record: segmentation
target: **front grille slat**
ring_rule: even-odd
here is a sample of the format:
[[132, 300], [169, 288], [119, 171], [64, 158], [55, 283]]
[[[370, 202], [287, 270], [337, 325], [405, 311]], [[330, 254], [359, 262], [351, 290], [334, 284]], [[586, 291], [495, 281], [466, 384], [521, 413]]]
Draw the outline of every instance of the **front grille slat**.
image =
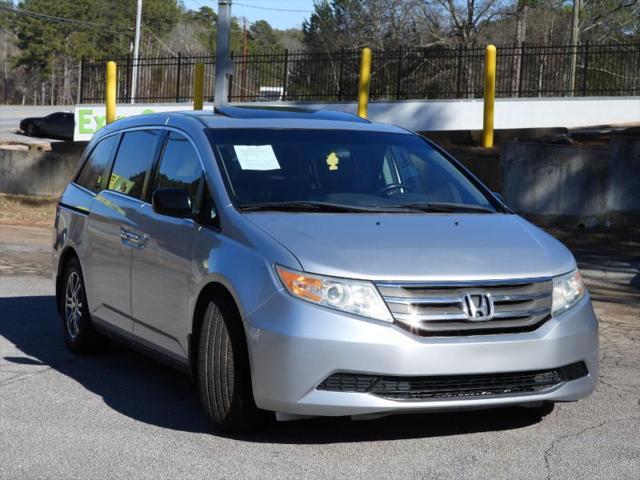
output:
[[400, 319], [408, 321], [443, 321], [462, 320], [466, 320], [466, 315], [462, 313], [449, 313], [427, 314], [409, 314], [395, 313], [394, 316], [396, 319]]
[[333, 373], [319, 385], [316, 389], [329, 391], [367, 393], [395, 400], [408, 400], [445, 399], [515, 394], [522, 393], [539, 393], [552, 389], [564, 382], [579, 379], [589, 374], [584, 361], [555, 369], [521, 372], [419, 377], [380, 376], [363, 374]]
[[548, 313], [549, 308], [545, 307], [545, 308], [534, 309], [528, 310], [521, 310], [499, 311], [494, 312], [494, 318], [514, 318], [529, 317], [541, 315]]
[[[550, 318], [552, 295], [552, 283], [550, 279], [536, 279], [488, 282], [467, 282], [412, 284], [379, 283], [377, 286], [398, 325], [416, 334], [423, 336], [434, 335], [443, 336], [471, 334], [512, 333], [533, 330]], [[468, 318], [464, 303], [466, 294], [477, 295], [489, 295], [493, 304], [493, 315], [490, 319]]]
[[495, 302], [512, 302], [534, 300], [548, 297], [552, 294], [551, 293], [531, 294], [519, 294], [507, 295], [509, 294], [503, 295], [494, 295], [493, 298]]
[[401, 304], [405, 305], [410, 304], [458, 304], [462, 302], [461, 296], [426, 297], [398, 297], [388, 296], [384, 298], [388, 303]]

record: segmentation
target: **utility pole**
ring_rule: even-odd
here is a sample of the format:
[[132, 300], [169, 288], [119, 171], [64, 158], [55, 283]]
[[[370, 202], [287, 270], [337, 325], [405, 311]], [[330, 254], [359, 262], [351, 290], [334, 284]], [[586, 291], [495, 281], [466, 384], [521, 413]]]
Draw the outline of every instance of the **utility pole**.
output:
[[570, 82], [569, 87], [571, 97], [574, 93], [576, 80], [577, 60], [578, 53], [577, 51], [578, 47], [577, 47], [579, 39], [579, 17], [581, 6], [581, 0], [573, 0], [573, 5], [571, 33], [572, 56], [571, 57]]
[[242, 86], [242, 90], [241, 95], [244, 96], [246, 89], [247, 62], [248, 60], [247, 56], [248, 54], [247, 29], [247, 21], [246, 17], [243, 17], [243, 49], [242, 72], [242, 80], [241, 84]]
[[228, 82], [231, 71], [231, 67], [229, 59], [230, 30], [231, 14], [231, 6], [232, 0], [218, 0], [217, 42], [215, 68], [214, 103], [217, 106], [223, 105], [228, 99]]
[[248, 48], [247, 41], [247, 21], [246, 17], [243, 17], [243, 44], [242, 42], [243, 50], [243, 55], [247, 55], [247, 46]]
[[135, 103], [135, 99], [137, 91], [138, 69], [138, 63], [141, 27], [142, 5], [142, 0], [137, 0], [136, 22], [135, 33], [134, 47], [133, 60], [132, 77], [131, 94], [131, 104]]

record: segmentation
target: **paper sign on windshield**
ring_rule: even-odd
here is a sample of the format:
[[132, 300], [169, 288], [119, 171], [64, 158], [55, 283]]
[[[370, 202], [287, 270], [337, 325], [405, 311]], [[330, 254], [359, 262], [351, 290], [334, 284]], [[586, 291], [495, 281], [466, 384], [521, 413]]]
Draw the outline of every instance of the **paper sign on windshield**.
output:
[[279, 163], [271, 145], [235, 145], [234, 148], [236, 155], [242, 169], [245, 170], [271, 170], [280, 169]]

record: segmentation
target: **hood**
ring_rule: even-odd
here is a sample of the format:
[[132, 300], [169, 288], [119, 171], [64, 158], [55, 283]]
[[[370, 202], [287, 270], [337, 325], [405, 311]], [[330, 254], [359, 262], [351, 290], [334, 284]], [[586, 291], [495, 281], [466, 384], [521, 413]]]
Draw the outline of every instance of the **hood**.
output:
[[567, 272], [575, 268], [575, 260], [566, 247], [549, 235], [516, 215], [510, 214], [367, 214], [257, 212], [245, 214], [247, 218], [293, 253], [307, 272], [351, 278], [392, 281], [455, 281], [549, 277]]

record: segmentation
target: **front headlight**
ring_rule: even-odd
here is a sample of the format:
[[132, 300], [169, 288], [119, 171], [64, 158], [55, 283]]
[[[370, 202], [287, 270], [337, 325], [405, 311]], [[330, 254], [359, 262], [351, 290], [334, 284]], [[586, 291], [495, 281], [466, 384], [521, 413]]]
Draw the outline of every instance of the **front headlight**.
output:
[[569, 273], [553, 278], [552, 314], [557, 315], [577, 304], [584, 296], [586, 291], [580, 273], [577, 269]]
[[289, 269], [280, 266], [276, 266], [277, 273], [288, 292], [292, 295], [303, 300], [330, 308], [387, 322], [393, 322], [393, 319], [385, 303], [374, 285], [369, 282], [316, 275]]

